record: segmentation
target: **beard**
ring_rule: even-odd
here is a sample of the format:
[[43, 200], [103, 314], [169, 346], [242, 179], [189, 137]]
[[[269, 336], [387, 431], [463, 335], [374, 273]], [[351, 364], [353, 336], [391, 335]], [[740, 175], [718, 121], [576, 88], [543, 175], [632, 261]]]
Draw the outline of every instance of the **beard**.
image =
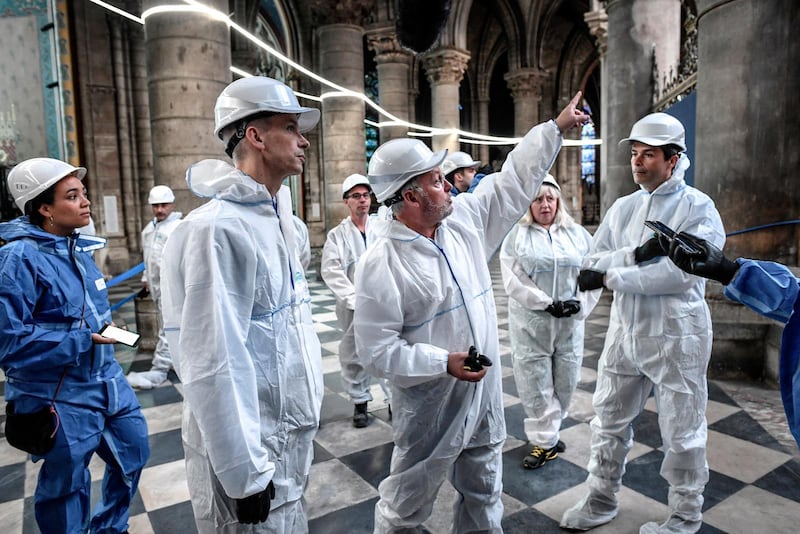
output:
[[440, 222], [452, 213], [453, 209], [452, 201], [451, 197], [449, 197], [438, 204], [433, 202], [427, 192], [423, 192], [422, 198], [424, 203], [423, 208], [423, 213], [425, 217], [436, 222]]

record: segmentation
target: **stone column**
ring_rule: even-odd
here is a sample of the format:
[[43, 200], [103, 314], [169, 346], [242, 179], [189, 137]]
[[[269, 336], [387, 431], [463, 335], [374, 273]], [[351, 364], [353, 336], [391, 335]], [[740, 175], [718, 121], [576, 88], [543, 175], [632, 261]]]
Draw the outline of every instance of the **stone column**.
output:
[[[188, 191], [185, 179], [186, 170], [191, 164], [206, 158], [224, 158], [224, 147], [214, 135], [214, 106], [218, 95], [231, 80], [230, 42], [228, 27], [224, 22], [214, 20], [203, 14], [183, 11], [176, 13], [167, 12], [150, 15], [145, 20], [145, 35], [148, 75], [148, 85], [154, 159], [154, 183], [170, 186], [175, 192], [177, 205], [185, 213], [204, 202]], [[143, 13], [156, 6], [174, 4], [169, 0], [143, 0]], [[228, 0], [207, 0], [205, 4], [226, 13], [228, 9]]]
[[[145, 45], [143, 28], [139, 27], [137, 31], [131, 33], [131, 75], [132, 95], [136, 144], [135, 151], [135, 175], [138, 182], [138, 190], [137, 207], [139, 207], [142, 220], [146, 221], [152, 218], [152, 211], [147, 201], [149, 190], [154, 186], [153, 167], [153, 149], [151, 141], [151, 132]], [[177, 208], [182, 211], [183, 207]]]
[[[326, 212], [326, 228], [331, 229], [350, 213], [341, 201], [341, 184], [349, 174], [366, 172], [365, 145], [366, 141], [364, 123], [365, 113], [363, 100], [353, 97], [342, 97], [326, 98], [324, 93], [332, 90], [323, 88], [321, 132], [323, 151]], [[319, 27], [317, 31], [320, 57], [319, 66], [321, 76], [344, 87], [362, 93], [364, 89], [363, 27], [349, 24], [331, 24]]]
[[[409, 121], [409, 100], [408, 102], [411, 54], [400, 46], [392, 24], [390, 31], [384, 27], [368, 30], [367, 35], [369, 47], [376, 52], [375, 60], [377, 64], [379, 96], [380, 105], [388, 112], [403, 120]], [[386, 126], [380, 128], [380, 143], [386, 142], [391, 139], [405, 137], [409, 129], [405, 126]], [[381, 121], [389, 120], [381, 116]]]
[[[697, 0], [698, 44], [696, 150], [695, 170], [696, 186], [714, 198], [728, 232], [797, 217], [800, 197], [796, 174], [800, 164], [800, 125], [794, 117], [800, 106], [800, 42], [791, 21], [800, 20], [800, 5], [794, 0], [775, 0], [768, 2], [756, 0]], [[726, 254], [772, 260], [797, 265], [798, 226], [780, 226], [770, 229], [731, 237], [726, 246]], [[736, 28], [736, 39], [729, 38], [731, 28]], [[773, 70], [777, 64], [780, 75]]]
[[604, 110], [601, 135], [607, 146], [603, 159], [606, 170], [602, 186], [601, 209], [603, 214], [616, 199], [635, 190], [630, 168], [630, 153], [628, 147], [618, 147], [619, 140], [627, 137], [634, 122], [651, 111], [653, 84], [653, 50], [660, 70], [665, 72], [677, 65], [680, 51], [680, 0], [608, 0], [606, 10], [608, 18], [608, 39], [603, 76], [603, 94], [611, 95]]
[[[476, 101], [478, 118], [478, 132], [487, 135], [489, 134], [489, 108], [490, 98], [482, 96]], [[490, 164], [489, 146], [485, 144], [478, 145], [478, 159], [480, 159], [482, 165]]]
[[[431, 88], [432, 126], [436, 128], [452, 128], [456, 129], [460, 128], [459, 105], [459, 86], [467, 67], [470, 56], [468, 52], [455, 48], [437, 48], [423, 57], [423, 65]], [[435, 151], [446, 148], [453, 152], [459, 150], [458, 135], [454, 133], [434, 135], [431, 148]]]
[[[599, 112], [600, 122], [595, 124], [595, 133], [604, 141], [599, 147], [599, 160], [595, 160], [595, 187], [599, 187], [601, 193], [605, 188], [605, 184], [608, 174], [608, 152], [617, 148], [610, 145], [606, 137], [606, 121], [609, 97], [607, 91], [608, 81], [608, 73], [606, 57], [608, 40], [608, 18], [601, 0], [592, 0], [592, 10], [584, 14], [584, 20], [589, 28], [590, 34], [594, 37], [600, 60], [600, 76], [602, 87], [600, 98], [600, 108]], [[579, 194], [581, 209], [584, 205], [584, 187], [579, 187]]]
[[515, 115], [514, 130], [515, 136], [522, 136], [536, 124], [540, 123], [539, 114], [539, 107], [541, 99], [542, 86], [549, 76], [546, 72], [532, 68], [524, 68], [507, 73], [504, 77], [511, 92], [514, 103], [514, 111]]

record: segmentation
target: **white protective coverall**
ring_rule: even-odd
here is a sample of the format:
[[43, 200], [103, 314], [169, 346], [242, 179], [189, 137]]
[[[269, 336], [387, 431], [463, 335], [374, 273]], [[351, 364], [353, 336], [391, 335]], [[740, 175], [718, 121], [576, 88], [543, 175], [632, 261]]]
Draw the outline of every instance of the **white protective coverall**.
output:
[[[313, 438], [318, 428], [323, 390], [320, 345], [313, 326], [307, 281], [300, 265], [289, 189], [283, 186], [275, 198], [260, 184], [223, 161], [203, 160], [187, 170], [187, 181], [194, 194], [212, 199], [187, 215], [169, 239], [163, 264], [162, 283], [165, 327], [185, 398], [182, 428], [189, 490], [199, 532], [304, 532], [308, 530], [303, 495], [313, 455]], [[264, 491], [271, 479], [276, 491], [268, 521], [252, 526], [237, 523], [235, 500]]]
[[161, 289], [161, 275], [160, 270], [164, 247], [169, 236], [179, 223], [182, 217], [182, 213], [173, 211], [161, 223], [154, 219], [146, 225], [141, 234], [143, 249], [143, 255], [145, 270], [142, 277], [142, 281], [147, 283], [152, 298], [158, 311], [159, 328], [157, 345], [154, 351], [152, 366], [153, 370], [168, 371], [172, 366], [172, 361], [163, 327], [163, 322], [160, 311]]
[[[564, 226], [552, 224], [549, 230], [534, 222], [527, 224], [520, 222], [504, 240], [500, 253], [501, 269], [505, 289], [509, 296], [509, 331], [515, 380], [526, 415], [523, 426], [529, 443], [548, 449], [555, 447], [558, 441], [560, 427], [579, 379], [584, 345], [584, 321], [596, 304], [601, 291], [578, 292], [577, 279], [583, 260], [589, 252], [592, 238], [587, 230], [575, 223]], [[579, 313], [569, 317], [556, 318], [544, 310], [555, 301], [578, 300], [582, 306]]]
[[[379, 486], [380, 498], [375, 510], [375, 533], [390, 532], [422, 524], [430, 514], [440, 486], [447, 476], [460, 495], [455, 508], [454, 532], [502, 532], [502, 448], [506, 435], [502, 393], [496, 313], [488, 261], [511, 228], [528, 208], [561, 147], [561, 136], [553, 120], [533, 128], [509, 155], [501, 171], [484, 179], [472, 195], [459, 195], [453, 199], [453, 212], [437, 227], [434, 239], [425, 238], [397, 220], [373, 220], [371, 231], [376, 237], [357, 266], [356, 277], [355, 335], [358, 352], [371, 375], [387, 378], [392, 387], [393, 430], [394, 448], [389, 475]], [[467, 351], [471, 344], [495, 362], [480, 382], [459, 381], [447, 373], [448, 353]]]
[[686, 155], [682, 154], [672, 176], [651, 193], [643, 189], [619, 199], [612, 206], [593, 237], [593, 269], [605, 272], [605, 284], [614, 294], [604, 349], [599, 362], [596, 388], [593, 400], [596, 416], [591, 422], [592, 440], [587, 482], [591, 492], [613, 499], [625, 470], [625, 459], [633, 443], [632, 422], [641, 412], [650, 393], [654, 389], [664, 454], [660, 473], [670, 484], [668, 499], [672, 514], [689, 523], [701, 522], [704, 485], [709, 481], [706, 454], [707, 424], [705, 415], [708, 395], [706, 375], [712, 343], [712, 326], [705, 298], [705, 280], [685, 273], [664, 256], [636, 265], [633, 250], [654, 235], [644, 224], [645, 219], [662, 221], [677, 232], [683, 231], [707, 240], [721, 249], [726, 241], [721, 219], [711, 198], [684, 182], [684, 172], [690, 166]]
[[[353, 319], [356, 294], [353, 282], [357, 263], [366, 250], [371, 221], [375, 217], [368, 217], [363, 235], [349, 216], [329, 232], [323, 248], [320, 273], [324, 281], [336, 298], [336, 315], [343, 332], [338, 351], [341, 368], [341, 374], [346, 392], [354, 404], [371, 402], [373, 398], [369, 389], [372, 378], [365, 370], [357, 355], [353, 325]], [[388, 400], [389, 396], [384, 380], [379, 380]]]

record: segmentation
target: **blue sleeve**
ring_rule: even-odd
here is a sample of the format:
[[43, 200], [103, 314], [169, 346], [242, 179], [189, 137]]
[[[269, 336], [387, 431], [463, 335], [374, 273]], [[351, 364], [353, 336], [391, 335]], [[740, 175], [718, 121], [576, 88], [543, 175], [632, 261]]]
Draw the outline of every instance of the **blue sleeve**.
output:
[[87, 328], [69, 328], [74, 321], [65, 312], [63, 325], [43, 325], [35, 315], [43, 307], [48, 307], [54, 303], [43, 304], [38, 301], [41, 287], [37, 287], [37, 274], [31, 258], [22, 254], [4, 254], [0, 260], [0, 363], [4, 369], [11, 370], [24, 367], [28, 371], [44, 370], [71, 365], [78, 365], [81, 354], [87, 353], [92, 349], [91, 331]]
[[789, 426], [793, 436], [800, 448], [800, 301], [797, 301], [795, 312], [790, 319], [783, 333], [779, 366], [779, 378], [782, 398]]
[[726, 286], [724, 292], [725, 296], [734, 301], [741, 303], [760, 314], [783, 323], [787, 323], [792, 313], [798, 294], [798, 280], [788, 268], [778, 263], [738, 258], [737, 263], [741, 266], [730, 284]]

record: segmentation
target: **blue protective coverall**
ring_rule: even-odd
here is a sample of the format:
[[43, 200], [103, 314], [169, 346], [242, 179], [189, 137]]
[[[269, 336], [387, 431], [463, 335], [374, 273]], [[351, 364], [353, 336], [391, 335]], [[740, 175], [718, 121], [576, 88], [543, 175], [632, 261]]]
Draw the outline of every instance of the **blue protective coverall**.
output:
[[[8, 242], [0, 251], [0, 361], [6, 375], [5, 396], [7, 402], [14, 402], [16, 413], [30, 413], [48, 406], [53, 398], [62, 373], [67, 370], [55, 404], [60, 421], [54, 448], [42, 457], [33, 456], [33, 462], [43, 460], [34, 497], [36, 521], [42, 533], [126, 532], [131, 500], [136, 491], [141, 471], [149, 456], [148, 431], [139, 403], [114, 356], [114, 345], [92, 343], [91, 334], [112, 321], [105, 283], [91, 256], [91, 251], [105, 245], [105, 239], [93, 237], [61, 237], [45, 232], [29, 222], [26, 216], [0, 225], [0, 237]], [[90, 497], [91, 479], [88, 463], [95, 452], [106, 462], [102, 496], [90, 520]]]
[[779, 378], [782, 398], [790, 429], [800, 448], [800, 316], [799, 281], [787, 267], [777, 263], [740, 258], [736, 260], [740, 267], [731, 283], [725, 287], [724, 294], [730, 299], [743, 304], [760, 314], [785, 324], [782, 340], [779, 368]]

